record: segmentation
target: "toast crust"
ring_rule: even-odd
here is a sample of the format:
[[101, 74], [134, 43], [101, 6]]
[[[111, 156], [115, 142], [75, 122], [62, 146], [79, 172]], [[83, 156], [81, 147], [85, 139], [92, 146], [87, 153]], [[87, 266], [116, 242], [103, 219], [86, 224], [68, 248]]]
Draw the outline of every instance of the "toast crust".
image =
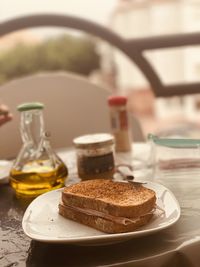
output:
[[115, 216], [122, 217], [133, 218], [139, 217], [151, 211], [155, 205], [156, 200], [156, 196], [154, 191], [145, 187], [141, 185], [137, 185], [129, 183], [120, 182], [116, 182], [111, 180], [101, 179], [91, 180], [81, 182], [70, 186], [65, 188], [62, 193], [62, 202], [66, 205], [83, 208], [95, 210], [108, 214]]

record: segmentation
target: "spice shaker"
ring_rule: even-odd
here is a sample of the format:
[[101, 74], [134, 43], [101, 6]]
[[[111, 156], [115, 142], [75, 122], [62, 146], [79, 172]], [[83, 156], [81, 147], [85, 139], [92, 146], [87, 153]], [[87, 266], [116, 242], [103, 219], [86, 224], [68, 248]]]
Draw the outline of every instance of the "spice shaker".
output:
[[131, 151], [131, 145], [132, 141], [130, 128], [129, 126], [129, 122], [127, 108], [127, 97], [123, 96], [110, 96], [108, 99], [108, 103], [110, 110], [111, 131], [115, 138], [116, 151], [119, 152], [126, 152]]
[[94, 134], [80, 136], [74, 139], [73, 142], [76, 148], [77, 164], [78, 173], [79, 177], [85, 180], [89, 179], [102, 178], [113, 178], [115, 164], [114, 163], [114, 138], [111, 134], [103, 133], [98, 133]]

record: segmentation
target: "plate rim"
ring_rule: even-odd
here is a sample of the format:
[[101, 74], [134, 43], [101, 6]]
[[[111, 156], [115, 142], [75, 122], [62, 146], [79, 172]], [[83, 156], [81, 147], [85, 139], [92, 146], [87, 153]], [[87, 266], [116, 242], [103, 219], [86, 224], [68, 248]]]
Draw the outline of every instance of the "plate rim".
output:
[[62, 191], [64, 187], [59, 189], [53, 190], [45, 193], [39, 196], [32, 201], [27, 208], [23, 216], [22, 223], [22, 228], [25, 234], [26, 235], [30, 238], [37, 241], [48, 243], [62, 243], [69, 244], [76, 243], [76, 244], [80, 243], [97, 242], [97, 243], [105, 240], [106, 243], [110, 241], [110, 242], [114, 243], [118, 241], [119, 240], [123, 241], [124, 240], [141, 237], [155, 233], [165, 229], [171, 226], [176, 223], [179, 219], [181, 214], [181, 210], [180, 205], [173, 192], [164, 185], [163, 184], [150, 181], [143, 181], [146, 183], [145, 186], [149, 184], [149, 186], [151, 185], [162, 188], [164, 190], [162, 191], [167, 190], [175, 203], [176, 203], [177, 216], [170, 222], [168, 224], [159, 226], [152, 229], [146, 229], [123, 233], [110, 234], [104, 233], [101, 235], [82, 236], [76, 237], [59, 238], [54, 239], [51, 237], [49, 238], [45, 236], [45, 239], [40, 236], [39, 238], [37, 234], [32, 234], [26, 231], [26, 226], [27, 222], [26, 219], [27, 215], [31, 209], [39, 199], [46, 198], [46, 195], [55, 194], [55, 192], [60, 192]]

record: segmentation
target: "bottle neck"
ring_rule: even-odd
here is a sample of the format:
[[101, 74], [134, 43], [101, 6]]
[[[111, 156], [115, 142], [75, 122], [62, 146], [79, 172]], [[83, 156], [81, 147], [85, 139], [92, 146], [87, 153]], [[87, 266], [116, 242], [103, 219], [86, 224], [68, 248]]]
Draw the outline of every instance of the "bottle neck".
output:
[[30, 146], [30, 143], [33, 147], [37, 148], [39, 144], [44, 133], [44, 127], [43, 114], [42, 110], [38, 110], [37, 109], [33, 110], [30, 110], [21, 112], [21, 134], [23, 143], [28, 143]]

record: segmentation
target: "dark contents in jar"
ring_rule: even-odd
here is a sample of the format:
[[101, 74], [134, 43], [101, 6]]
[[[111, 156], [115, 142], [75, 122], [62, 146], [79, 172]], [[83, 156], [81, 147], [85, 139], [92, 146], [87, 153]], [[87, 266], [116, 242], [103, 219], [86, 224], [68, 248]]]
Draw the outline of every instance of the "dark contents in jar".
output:
[[[97, 177], [101, 178], [102, 175], [102, 178], [106, 174], [110, 172], [112, 173], [114, 170], [114, 158], [113, 153], [109, 153], [107, 154], [96, 156], [82, 156], [78, 158], [78, 165], [79, 175], [83, 178], [88, 178], [89, 180], [89, 177], [86, 177], [91, 175], [93, 177]], [[110, 178], [112, 177], [107, 177]]]

